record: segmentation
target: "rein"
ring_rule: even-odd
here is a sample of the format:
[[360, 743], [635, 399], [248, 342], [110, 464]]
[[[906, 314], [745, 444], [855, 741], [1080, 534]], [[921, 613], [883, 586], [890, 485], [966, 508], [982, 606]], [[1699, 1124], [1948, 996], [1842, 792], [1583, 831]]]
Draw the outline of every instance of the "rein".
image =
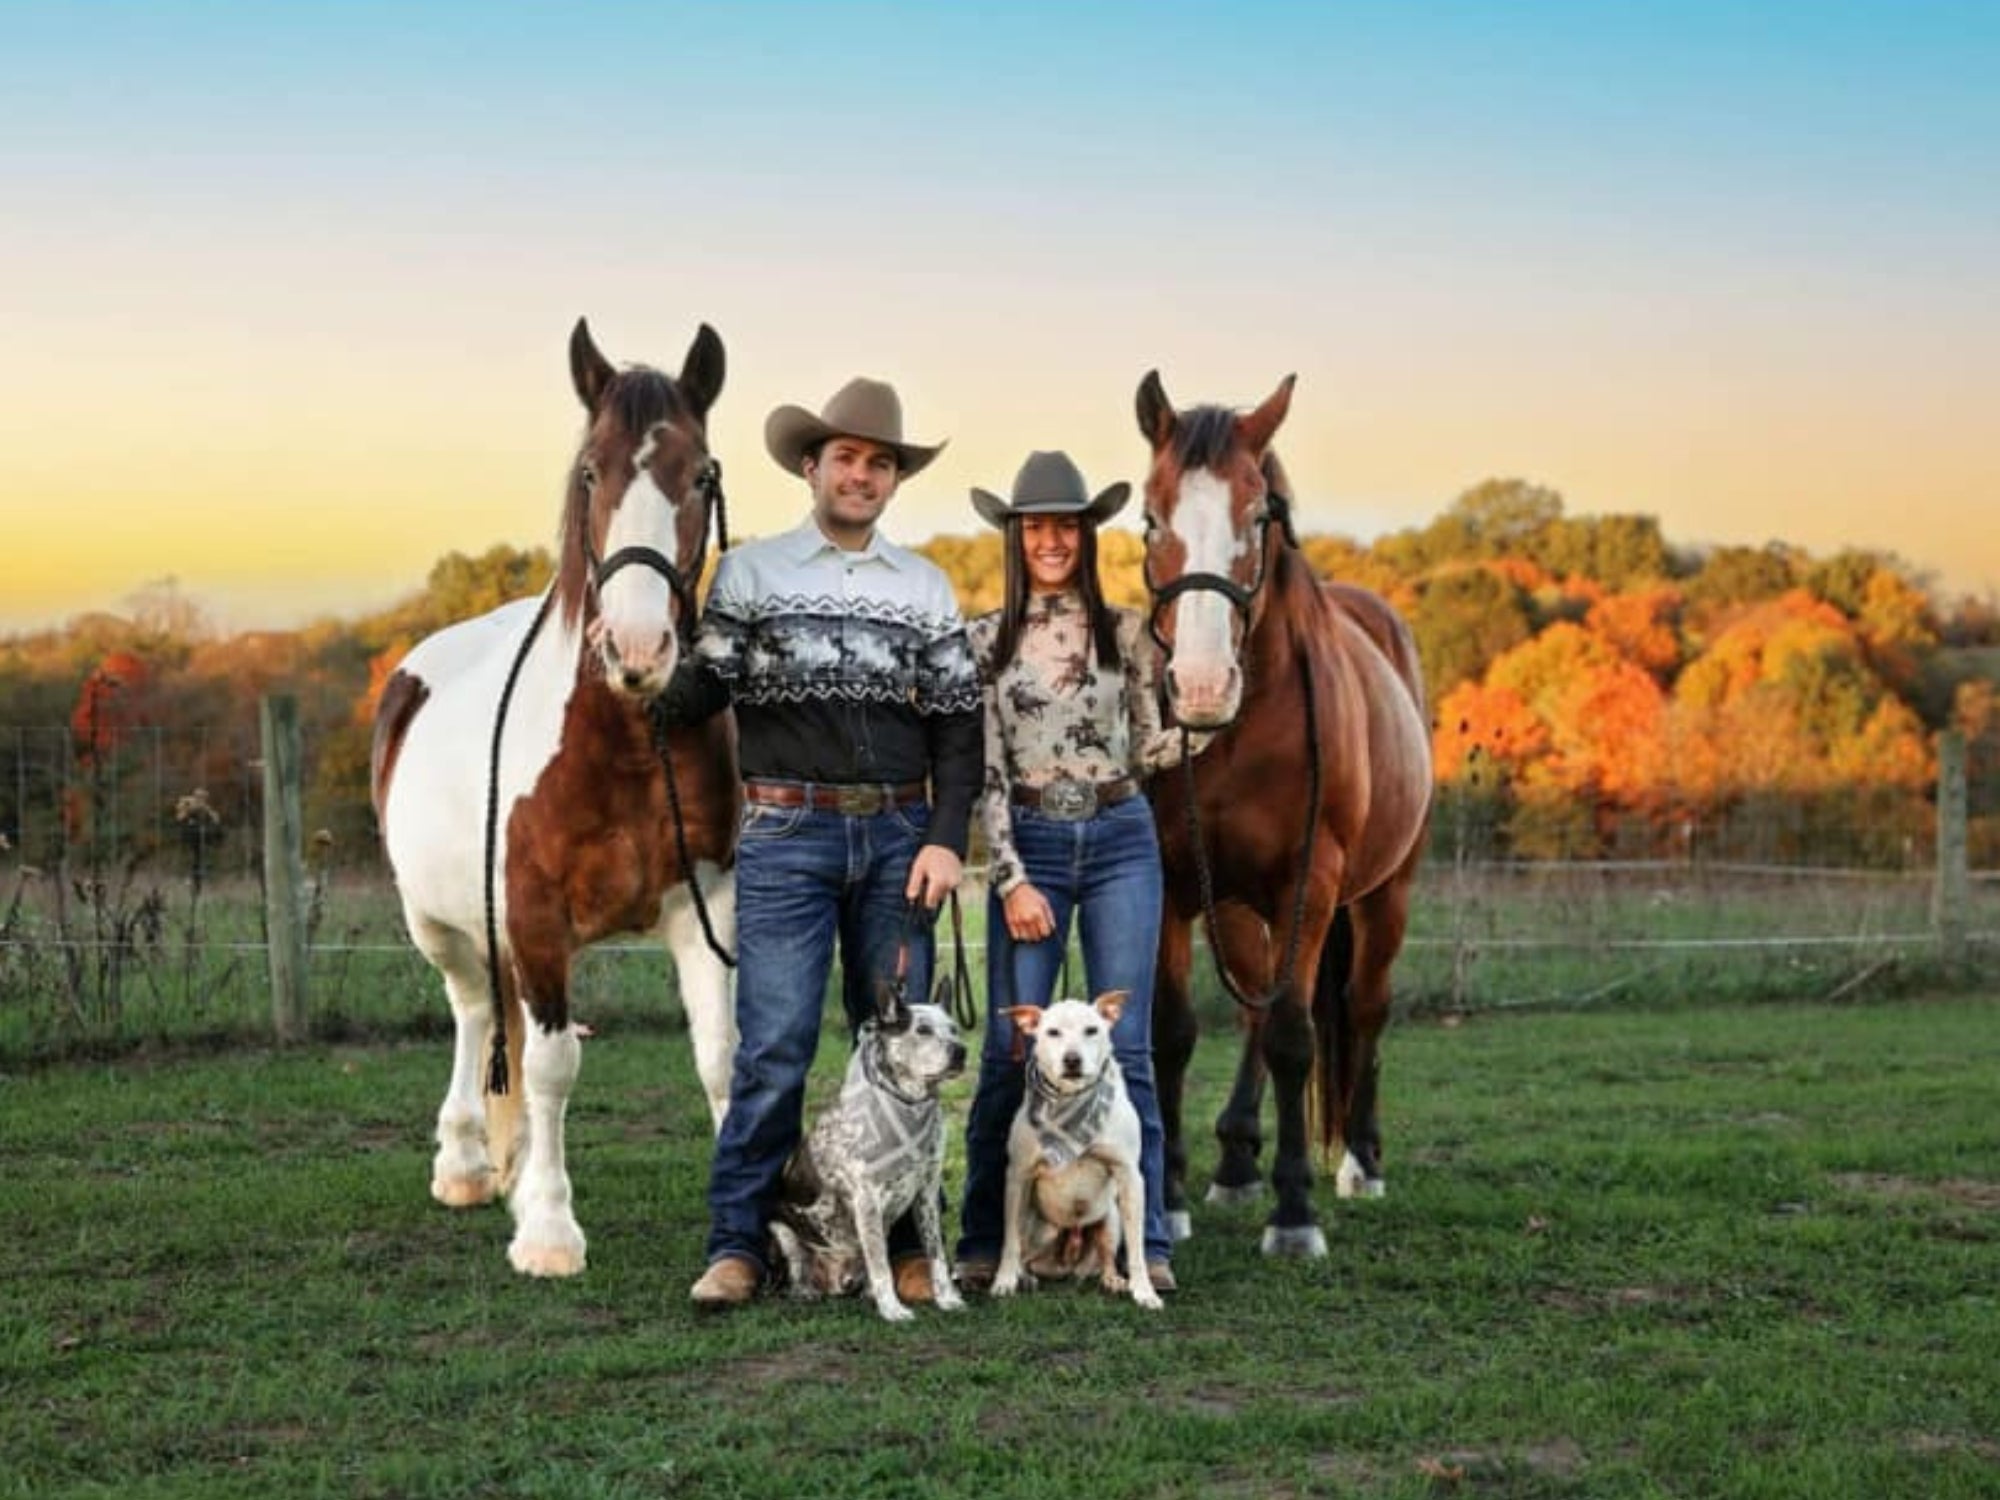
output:
[[[1308, 655], [1301, 649], [1294, 654], [1303, 696], [1310, 792], [1290, 927], [1272, 989], [1262, 997], [1252, 997], [1230, 970], [1220, 943], [1212, 874], [1201, 831], [1195, 784], [1190, 730], [1182, 726], [1181, 757], [1189, 839], [1194, 858], [1212, 961], [1223, 987], [1240, 1006], [1253, 1011], [1265, 1012], [1292, 984], [1300, 944], [1308, 883], [1318, 830], [1322, 785], [1314, 679]], [[1159, 617], [1180, 595], [1192, 592], [1221, 592], [1243, 618], [1247, 646], [1252, 605], [1266, 578], [1268, 563], [1268, 527], [1277, 521], [1284, 542], [1296, 550], [1299, 546], [1289, 499], [1272, 489], [1265, 512], [1258, 517], [1258, 572], [1248, 588], [1223, 575], [1201, 572], [1189, 573], [1156, 587], [1148, 571], [1144, 581], [1154, 600], [1149, 627], [1157, 644], [1166, 647], [1159, 630]]]
[[[955, 889], [948, 898], [951, 913], [954, 956], [953, 991], [950, 1002], [945, 1008], [958, 1026], [970, 1031], [979, 1019], [973, 995], [971, 977], [964, 939], [962, 913], [958, 895]], [[911, 940], [923, 909], [917, 901], [907, 901], [905, 905], [901, 932], [898, 942], [892, 985], [893, 1001], [898, 1012], [907, 1007], [907, 988]]]
[[[490, 1000], [493, 1024], [487, 1083], [488, 1093], [506, 1095], [510, 1085], [507, 1051], [507, 1014], [502, 985], [496, 897], [500, 759], [509, 707], [522, 668], [547, 619], [555, 598], [554, 586], [546, 592], [510, 666], [496, 709], [490, 748], [484, 836], [484, 908]], [[648, 546], [627, 546], [600, 560], [586, 525], [581, 543], [591, 569], [590, 588], [597, 594], [617, 571], [634, 564], [649, 567], [664, 577], [677, 604], [676, 641], [684, 647], [683, 633], [692, 631], [697, 609], [692, 584], [669, 557]], [[703, 894], [688, 857], [686, 831], [672, 765], [664, 744], [664, 727], [655, 715], [648, 714], [655, 747], [664, 770], [679, 855], [706, 941], [726, 966], [736, 962], [719, 944]], [[698, 472], [691, 492], [703, 500], [703, 533], [697, 556], [706, 554], [708, 513], [714, 511], [723, 550], [728, 547], [726, 511], [719, 461], [710, 456]]]

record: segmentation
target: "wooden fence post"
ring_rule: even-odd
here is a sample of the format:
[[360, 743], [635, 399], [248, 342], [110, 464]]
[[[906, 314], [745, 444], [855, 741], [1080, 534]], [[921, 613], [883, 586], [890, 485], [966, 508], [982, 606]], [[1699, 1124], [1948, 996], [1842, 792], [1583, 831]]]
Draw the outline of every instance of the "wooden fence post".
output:
[[296, 698], [288, 695], [266, 695], [260, 705], [263, 765], [265, 914], [275, 1036], [282, 1043], [303, 1038], [306, 1027], [306, 980], [304, 932], [300, 739]]
[[1969, 921], [1968, 807], [1965, 739], [1959, 731], [1944, 731], [1938, 739], [1937, 834], [1937, 875], [1933, 906], [1933, 921], [1944, 963], [1955, 968], [1964, 958]]

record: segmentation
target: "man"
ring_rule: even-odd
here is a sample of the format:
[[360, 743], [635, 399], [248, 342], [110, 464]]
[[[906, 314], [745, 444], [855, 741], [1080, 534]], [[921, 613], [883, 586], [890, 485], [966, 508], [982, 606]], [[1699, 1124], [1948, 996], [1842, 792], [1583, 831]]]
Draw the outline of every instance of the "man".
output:
[[[795, 531], [739, 546], [721, 558], [693, 651], [664, 696], [668, 718], [685, 724], [735, 704], [745, 796], [737, 859], [739, 1037], [728, 1112], [717, 1139], [709, 1189], [708, 1268], [690, 1291], [698, 1306], [727, 1308], [750, 1300], [764, 1279], [768, 1219], [785, 1163], [800, 1137], [806, 1078], [814, 1056], [836, 936], [843, 969], [843, 1000], [851, 1028], [874, 1011], [874, 986], [892, 980], [905, 946], [909, 995], [926, 996], [932, 960], [930, 916], [960, 881], [970, 813], [984, 774], [980, 691], [965, 629], [947, 578], [933, 564], [884, 540], [876, 525], [902, 479], [925, 467], [942, 447], [905, 442], [900, 401], [890, 385], [857, 377], [814, 414], [788, 404], [771, 413], [764, 436], [773, 459], [808, 482], [813, 512]], [[895, 1239], [898, 1294], [907, 1302], [929, 1296], [928, 1269], [904, 1223]]]

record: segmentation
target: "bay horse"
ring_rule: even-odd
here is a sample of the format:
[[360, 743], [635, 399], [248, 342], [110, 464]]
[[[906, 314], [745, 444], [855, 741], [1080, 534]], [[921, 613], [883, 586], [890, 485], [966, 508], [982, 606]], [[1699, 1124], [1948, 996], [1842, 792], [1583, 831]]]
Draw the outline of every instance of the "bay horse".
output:
[[568, 476], [555, 573], [545, 593], [447, 627], [416, 645], [386, 684], [373, 726], [373, 800], [412, 941], [442, 976], [457, 1036], [450, 1084], [437, 1118], [431, 1194], [446, 1206], [469, 1207], [505, 1195], [516, 1227], [508, 1255], [516, 1271], [546, 1277], [583, 1271], [587, 1244], [574, 1216], [564, 1150], [564, 1115], [579, 1071], [581, 1042], [568, 1002], [571, 961], [583, 947], [616, 932], [647, 932], [663, 938], [674, 956], [699, 1076], [717, 1126], [726, 1107], [736, 1033], [724, 952], [734, 941], [733, 857], [739, 802], [733, 718], [724, 714], [697, 728], [656, 732], [648, 711], [696, 626], [695, 592], [722, 489], [706, 436], [706, 416], [724, 381], [725, 351], [715, 331], [702, 324], [676, 377], [642, 365], [615, 371], [580, 319], [570, 339], [571, 380], [589, 417]]
[[1155, 1013], [1155, 1054], [1167, 1147], [1167, 1207], [1176, 1236], [1189, 1233], [1182, 1091], [1197, 1032], [1190, 988], [1193, 920], [1203, 915], [1224, 984], [1242, 1005], [1246, 1039], [1231, 1095], [1216, 1125], [1222, 1153], [1210, 1201], [1230, 1201], [1258, 1191], [1259, 1118], [1266, 1074], [1276, 1085], [1275, 1203], [1262, 1240], [1264, 1253], [1321, 1257], [1327, 1250], [1310, 1199], [1308, 1082], [1321, 1152], [1343, 1146], [1335, 1187], [1342, 1198], [1383, 1191], [1377, 1096], [1380, 1035], [1391, 1011], [1390, 969], [1402, 943], [1433, 790], [1430, 745], [1418, 657], [1410, 630], [1383, 599], [1359, 587], [1319, 581], [1296, 543], [1289, 484], [1270, 444], [1289, 409], [1294, 376], [1248, 414], [1210, 405], [1175, 411], [1155, 370], [1137, 390], [1137, 421], [1153, 452], [1144, 488], [1146, 577], [1168, 711], [1181, 726], [1218, 732], [1199, 755], [1156, 776], [1152, 789], [1165, 876]]

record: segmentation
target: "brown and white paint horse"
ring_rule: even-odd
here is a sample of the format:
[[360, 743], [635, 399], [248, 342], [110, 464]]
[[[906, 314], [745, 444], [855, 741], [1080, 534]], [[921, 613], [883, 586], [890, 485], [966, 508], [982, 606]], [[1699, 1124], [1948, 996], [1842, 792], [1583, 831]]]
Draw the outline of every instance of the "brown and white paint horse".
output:
[[1320, 1148], [1345, 1147], [1335, 1186], [1342, 1197], [1383, 1190], [1377, 1105], [1378, 1041], [1390, 1011], [1390, 968], [1401, 946], [1432, 790], [1432, 767], [1419, 664], [1410, 631], [1382, 599], [1360, 588], [1320, 582], [1298, 548], [1291, 524], [1289, 486], [1269, 446], [1290, 405], [1292, 378], [1247, 415], [1208, 405], [1176, 413], [1154, 371], [1138, 388], [1137, 420], [1153, 451], [1145, 487], [1146, 571], [1169, 711], [1185, 727], [1221, 731], [1193, 763], [1191, 806], [1185, 767], [1162, 773], [1152, 787], [1167, 883], [1155, 1004], [1155, 1057], [1167, 1139], [1169, 1216], [1177, 1233], [1188, 1232], [1182, 1090], [1197, 1031], [1189, 986], [1193, 919], [1206, 913], [1226, 980], [1244, 1003], [1247, 1039], [1231, 1096], [1216, 1127], [1223, 1154], [1210, 1198], [1228, 1200], [1258, 1189], [1259, 1114], [1266, 1068], [1276, 1086], [1277, 1146], [1271, 1175], [1278, 1197], [1262, 1242], [1266, 1254], [1325, 1255], [1311, 1203], [1307, 1086], [1315, 1076]]
[[[695, 624], [693, 586], [701, 572], [719, 480], [707, 445], [706, 416], [724, 381], [722, 341], [703, 324], [676, 378], [643, 366], [614, 370], [579, 320], [570, 342], [571, 376], [589, 420], [569, 477], [556, 574], [546, 594], [449, 627], [419, 643], [387, 684], [375, 722], [372, 793], [412, 940], [442, 975], [457, 1029], [451, 1082], [438, 1115], [431, 1192], [441, 1203], [462, 1208], [506, 1194], [516, 1227], [508, 1256], [518, 1272], [567, 1276], [585, 1268], [586, 1240], [573, 1214], [563, 1126], [582, 1051], [567, 995], [572, 958], [585, 946], [616, 932], [649, 932], [664, 938], [674, 956], [700, 1077], [716, 1124], [725, 1110], [736, 1034], [727, 968], [705, 939], [688, 876], [698, 879], [721, 944], [734, 946], [733, 854], [740, 799], [731, 716], [664, 737], [684, 825], [677, 836], [663, 759], [647, 714]], [[489, 815], [500, 1010], [505, 1032], [505, 1078], [488, 1078], [496, 1015], [488, 963]]]

